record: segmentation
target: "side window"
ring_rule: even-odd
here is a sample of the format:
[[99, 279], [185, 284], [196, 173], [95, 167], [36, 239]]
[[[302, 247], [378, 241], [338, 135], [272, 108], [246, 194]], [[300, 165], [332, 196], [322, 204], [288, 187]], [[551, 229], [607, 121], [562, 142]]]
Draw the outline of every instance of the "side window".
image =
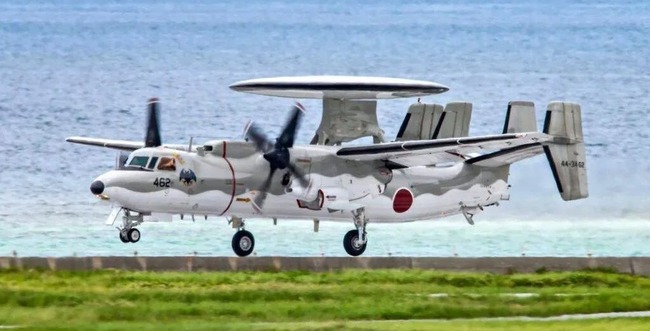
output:
[[154, 169], [156, 163], [158, 159], [158, 157], [152, 157], [150, 160], [148, 165], [147, 166], [148, 169]]
[[159, 163], [158, 168], [159, 170], [174, 171], [176, 170], [175, 163], [175, 159], [174, 159], [170, 157], [162, 157]]

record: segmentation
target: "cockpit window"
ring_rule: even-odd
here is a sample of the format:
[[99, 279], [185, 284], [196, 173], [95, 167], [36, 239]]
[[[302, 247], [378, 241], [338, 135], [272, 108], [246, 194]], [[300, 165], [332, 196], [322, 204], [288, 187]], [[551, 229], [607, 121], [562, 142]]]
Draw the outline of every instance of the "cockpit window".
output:
[[158, 160], [158, 157], [152, 157], [147, 166], [148, 169], [154, 169], [155, 165]]
[[129, 166], [141, 167], [145, 167], [146, 166], [148, 161], [149, 161], [149, 157], [147, 156], [136, 156], [134, 157], [133, 157], [128, 165]]
[[162, 157], [159, 163], [158, 168], [160, 170], [176, 171], [175, 163], [175, 159], [174, 159], [170, 157]]

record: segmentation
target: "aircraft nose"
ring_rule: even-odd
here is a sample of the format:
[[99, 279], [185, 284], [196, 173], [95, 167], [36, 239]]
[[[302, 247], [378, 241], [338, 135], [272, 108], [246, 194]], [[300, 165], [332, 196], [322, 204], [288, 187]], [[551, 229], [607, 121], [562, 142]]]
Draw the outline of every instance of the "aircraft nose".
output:
[[96, 180], [90, 184], [90, 190], [93, 194], [97, 195], [101, 194], [104, 190], [105, 187], [103, 182], [99, 180]]

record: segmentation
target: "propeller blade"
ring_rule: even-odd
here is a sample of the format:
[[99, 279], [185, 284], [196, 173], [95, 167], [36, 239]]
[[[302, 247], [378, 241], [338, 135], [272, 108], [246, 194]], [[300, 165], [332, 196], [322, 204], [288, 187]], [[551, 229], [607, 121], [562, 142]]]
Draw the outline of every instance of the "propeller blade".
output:
[[255, 197], [254, 201], [255, 205], [257, 205], [259, 209], [262, 209], [264, 203], [267, 196], [268, 189], [270, 188], [272, 181], [273, 176], [276, 170], [276, 169], [272, 167], [265, 181], [262, 185], [258, 190], [259, 194]]
[[126, 162], [130, 154], [126, 152], [122, 151], [118, 151], [116, 157], [115, 163], [115, 167], [114, 168], [118, 170], [121, 169], [123, 169]]
[[262, 186], [258, 189], [259, 193], [254, 200], [256, 206], [261, 210], [265, 201], [269, 189], [271, 185], [273, 176], [276, 170], [288, 168], [291, 173], [299, 180], [300, 184], [307, 188], [309, 183], [302, 171], [290, 162], [291, 157], [289, 148], [293, 147], [297, 130], [300, 122], [303, 111], [300, 104], [295, 105], [292, 113], [279, 138], [277, 138], [275, 144], [271, 143], [267, 137], [250, 121], [245, 128], [244, 135], [256, 145], [257, 150], [263, 152], [263, 158], [269, 163], [270, 171]]
[[249, 122], [245, 129], [244, 136], [255, 144], [258, 151], [261, 151], [265, 153], [273, 149], [273, 144], [262, 132], [253, 122]]
[[156, 147], [162, 145], [159, 126], [159, 119], [158, 121], [159, 113], [159, 102], [157, 98], [151, 98], [148, 103], [148, 115], [146, 132], [145, 141], [145, 147]]
[[299, 182], [300, 183], [302, 187], [306, 188], [309, 186], [309, 182], [306, 178], [306, 177], [299, 168], [297, 168], [294, 164], [290, 162], [287, 166], [289, 170]]
[[300, 120], [303, 113], [301, 109], [298, 104], [293, 108], [291, 117], [289, 121], [282, 132], [276, 143], [276, 148], [282, 148], [280, 147], [288, 148], [292, 147], [294, 143], [295, 139], [296, 132], [300, 123]]

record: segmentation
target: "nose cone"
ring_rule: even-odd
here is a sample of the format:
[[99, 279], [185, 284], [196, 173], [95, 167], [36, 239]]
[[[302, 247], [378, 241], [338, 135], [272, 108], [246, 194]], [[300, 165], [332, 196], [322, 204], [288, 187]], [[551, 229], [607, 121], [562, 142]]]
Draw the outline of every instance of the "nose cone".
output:
[[103, 182], [98, 180], [97, 180], [91, 183], [90, 190], [93, 194], [98, 195], [103, 193], [105, 187]]

